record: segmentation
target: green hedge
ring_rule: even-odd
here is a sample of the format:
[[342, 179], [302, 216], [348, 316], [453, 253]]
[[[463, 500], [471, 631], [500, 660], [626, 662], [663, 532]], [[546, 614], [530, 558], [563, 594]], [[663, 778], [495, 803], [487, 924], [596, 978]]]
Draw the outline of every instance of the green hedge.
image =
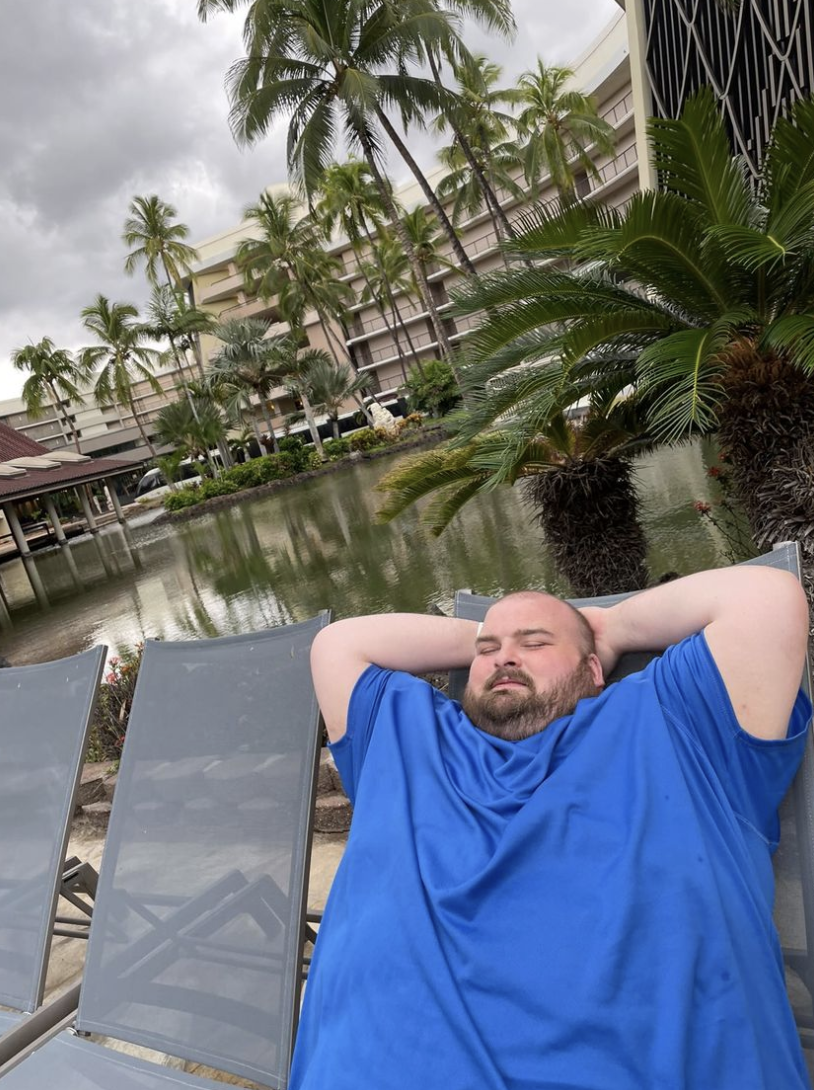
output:
[[308, 448], [297, 438], [293, 437], [281, 442], [281, 453], [264, 456], [236, 466], [222, 472], [218, 479], [209, 479], [196, 486], [186, 486], [171, 492], [164, 498], [165, 511], [175, 512], [218, 496], [228, 495], [274, 481], [288, 478], [312, 469], [319, 468], [321, 461], [317, 452]]
[[345, 438], [330, 438], [324, 441], [323, 446], [324, 452], [329, 461], [335, 461], [343, 457], [351, 451], [351, 447], [349, 439]]

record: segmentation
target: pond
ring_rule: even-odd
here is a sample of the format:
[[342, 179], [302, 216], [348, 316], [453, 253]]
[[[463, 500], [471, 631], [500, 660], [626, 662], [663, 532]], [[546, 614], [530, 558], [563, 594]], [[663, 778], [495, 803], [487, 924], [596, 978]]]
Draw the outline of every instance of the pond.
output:
[[[435, 606], [450, 613], [455, 589], [468, 588], [487, 594], [533, 586], [559, 593], [566, 589], [551, 565], [541, 535], [517, 489], [505, 489], [476, 499], [465, 507], [442, 537], [434, 539], [414, 509], [387, 526], [373, 520], [381, 497], [373, 487], [395, 462], [389, 458], [364, 462], [273, 495], [255, 499], [185, 523], [152, 525], [149, 514], [123, 529], [117, 525], [72, 543], [69, 558], [56, 549], [36, 554], [35, 563], [50, 603], [45, 609], [37, 602], [19, 559], [0, 566], [0, 583], [9, 613], [0, 619], [0, 651], [14, 666], [53, 659], [105, 642], [112, 650], [151, 637], [176, 640], [232, 634], [300, 620], [330, 606], [336, 617], [395, 610], [424, 612]], [[712, 453], [696, 444], [643, 457], [637, 467], [653, 577], [673, 570], [683, 573], [727, 563], [717, 531], [693, 511], [693, 500], [708, 499], [714, 486], [706, 474], [705, 457]]]

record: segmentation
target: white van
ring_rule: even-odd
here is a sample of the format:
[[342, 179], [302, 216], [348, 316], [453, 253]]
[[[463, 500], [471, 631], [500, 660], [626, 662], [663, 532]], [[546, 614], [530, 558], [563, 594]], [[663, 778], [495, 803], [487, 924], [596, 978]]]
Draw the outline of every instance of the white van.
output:
[[[166, 480], [160, 469], [154, 468], [145, 473], [139, 482], [136, 491], [136, 500], [148, 495], [152, 498], [158, 498], [165, 495], [171, 491], [172, 487]], [[201, 482], [200, 465], [197, 461], [185, 458], [179, 467], [179, 484], [196, 484]]]

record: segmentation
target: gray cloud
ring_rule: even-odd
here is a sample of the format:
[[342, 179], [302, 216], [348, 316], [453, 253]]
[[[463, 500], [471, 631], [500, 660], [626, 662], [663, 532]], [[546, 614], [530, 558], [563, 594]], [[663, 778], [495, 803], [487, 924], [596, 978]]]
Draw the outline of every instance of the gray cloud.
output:
[[[241, 54], [241, 17], [217, 16], [202, 26], [195, 17], [196, 0], [39, 0], [30, 4], [4, 5], [0, 13], [0, 316], [0, 398], [16, 395], [23, 379], [7, 362], [11, 349], [46, 335], [65, 347], [77, 347], [85, 341], [77, 313], [99, 293], [140, 303], [147, 294], [141, 277], [127, 278], [121, 269], [125, 253], [119, 234], [132, 196], [155, 192], [175, 205], [197, 240], [230, 227], [264, 186], [284, 180], [284, 125], [251, 151], [240, 151], [229, 132], [223, 78], [229, 64]], [[551, 63], [573, 60], [618, 10], [615, 0], [573, 0], [567, 5], [514, 0], [520, 34], [511, 46], [472, 28], [466, 33], [469, 43], [503, 65], [507, 81], [534, 64], [538, 53]], [[411, 139], [426, 164], [432, 163], [432, 139], [423, 133]], [[390, 160], [394, 176], [403, 177], [399, 162]]]

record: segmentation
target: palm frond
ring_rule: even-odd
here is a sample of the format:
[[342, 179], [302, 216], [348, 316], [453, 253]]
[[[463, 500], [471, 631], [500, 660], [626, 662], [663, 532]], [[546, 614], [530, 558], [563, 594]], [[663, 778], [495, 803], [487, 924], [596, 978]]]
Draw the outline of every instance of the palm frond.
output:
[[745, 164], [733, 156], [723, 120], [711, 88], [705, 86], [687, 100], [679, 120], [652, 118], [649, 125], [654, 167], [659, 172], [663, 183], [671, 192], [682, 196], [691, 203], [709, 226], [727, 224], [749, 226], [752, 203]]

